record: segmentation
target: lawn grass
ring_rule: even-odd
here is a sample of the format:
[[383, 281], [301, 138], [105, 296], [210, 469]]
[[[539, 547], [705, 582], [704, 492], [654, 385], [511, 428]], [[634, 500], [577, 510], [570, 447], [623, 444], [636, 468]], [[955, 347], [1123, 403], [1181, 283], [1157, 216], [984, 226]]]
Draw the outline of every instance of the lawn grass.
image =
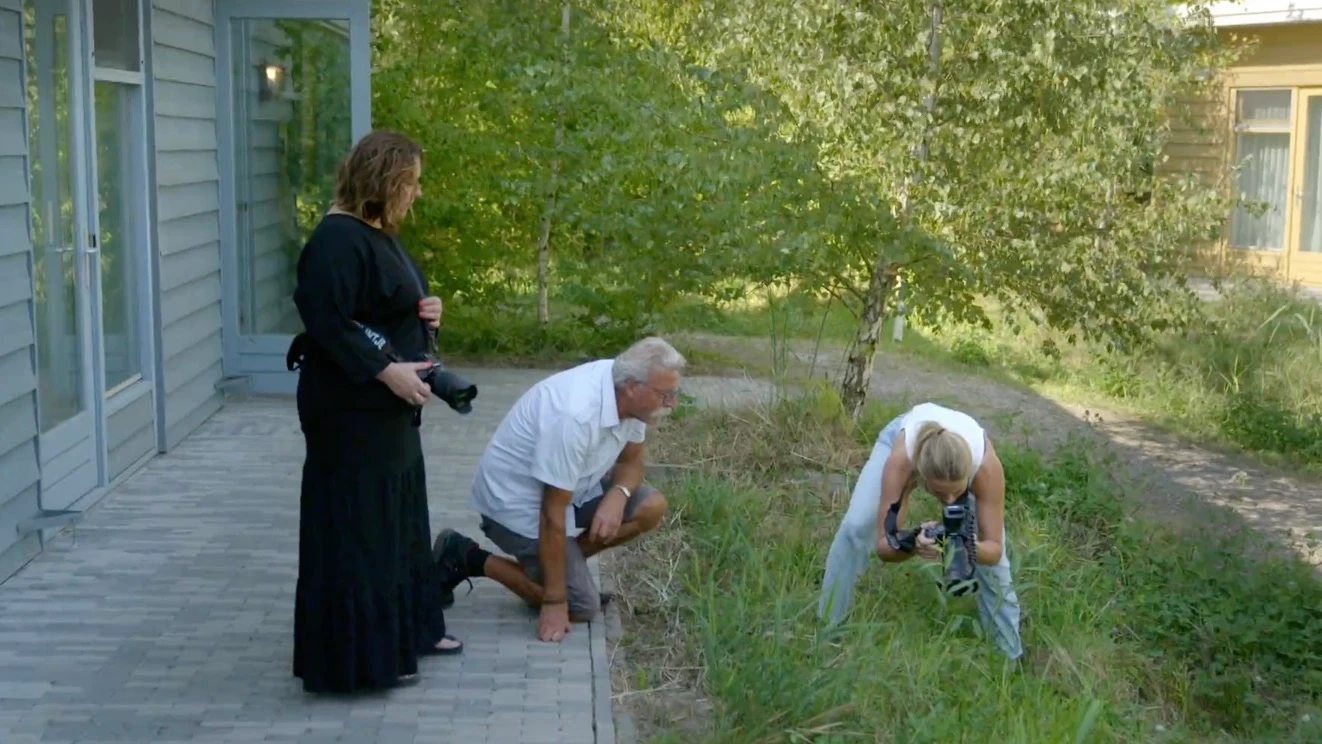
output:
[[[844, 304], [831, 298], [798, 289], [776, 291], [763, 290], [751, 291], [742, 301], [712, 304], [697, 298], [689, 298], [677, 303], [665, 316], [665, 330], [681, 333], [698, 332], [735, 337], [809, 340], [837, 347], [853, 344], [858, 332], [858, 320]], [[893, 340], [894, 314], [884, 317], [879, 346], [881, 353], [897, 353], [946, 361], [950, 358], [948, 351], [928, 338], [926, 334], [907, 327], [898, 342]]]
[[[452, 366], [507, 366], [531, 368], [560, 369], [618, 353], [636, 339], [635, 335], [610, 326], [587, 322], [567, 303], [551, 303], [551, 322], [542, 327], [537, 321], [535, 297], [525, 296], [506, 300], [498, 305], [458, 305], [446, 309], [439, 339], [443, 361]], [[676, 343], [689, 361], [691, 373], [722, 373], [738, 367], [738, 363], [714, 350]]]
[[[1007, 519], [1016, 584], [1024, 609], [1025, 664], [1014, 672], [981, 634], [972, 598], [944, 599], [921, 561], [874, 567], [860, 582], [849, 621], [829, 632], [814, 618], [818, 589], [830, 540], [848, 500], [848, 489], [879, 428], [898, 408], [873, 402], [858, 426], [843, 424], [829, 390], [755, 410], [690, 412], [669, 423], [653, 437], [654, 459], [693, 466], [666, 488], [673, 514], [665, 530], [622, 552], [616, 570], [628, 607], [626, 638], [641, 640], [627, 651], [639, 687], [686, 687], [712, 700], [712, 712], [700, 735], [662, 719], [650, 722], [653, 742], [1007, 742], [1253, 742], [1322, 741], [1322, 585], [1302, 563], [1246, 558], [1247, 531], [1178, 530], [1138, 517], [1118, 485], [1106, 475], [1106, 464], [1080, 442], [1067, 445], [1050, 457], [998, 441], [1007, 472]], [[935, 517], [935, 500], [918, 494], [912, 519]]]
[[[1202, 314], [1187, 329], [1154, 334], [1147, 343], [1126, 351], [1107, 350], [1099, 343], [1068, 343], [1065, 332], [1055, 331], [1021, 314], [1013, 316], [993, 303], [984, 302], [991, 329], [962, 325], [935, 327], [909, 323], [900, 343], [891, 341], [889, 318], [883, 332], [881, 353], [900, 354], [981, 375], [1022, 383], [1058, 400], [1106, 407], [1164, 427], [1191, 440], [1250, 454], [1266, 462], [1322, 476], [1322, 309], [1317, 302], [1269, 280], [1244, 280], [1226, 288], [1221, 300], [1202, 304]], [[697, 328], [726, 335], [811, 339], [840, 344], [852, 342], [856, 321], [841, 304], [799, 292], [780, 296], [757, 295], [742, 304], [674, 313], [675, 328]]]
[[944, 349], [956, 361], [970, 367], [994, 368], [1059, 399], [1099, 403], [1163, 426], [1190, 439], [1245, 452], [1267, 462], [1322, 475], [1322, 308], [1316, 302], [1269, 281], [1246, 281], [1228, 289], [1221, 300], [1203, 304], [1204, 314], [1184, 331], [1156, 334], [1147, 344], [1126, 352], [1109, 351], [1097, 344], [1067, 344], [1062, 335], [1034, 323], [1020, 323], [1024, 330], [1014, 335], [1004, 314], [993, 309], [994, 330], [968, 328], [924, 329], [934, 346]]
[[[1185, 330], [1156, 334], [1144, 345], [1125, 352], [1109, 351], [1094, 343], [1068, 343], [1064, 334], [985, 302], [992, 329], [967, 326], [927, 327], [909, 322], [899, 343], [891, 339], [892, 319], [885, 320], [879, 354], [897, 354], [980, 375], [1025, 384], [1050, 397], [1112, 409], [1164, 427], [1194, 441], [1248, 453], [1265, 462], [1322, 476], [1322, 306], [1269, 281], [1245, 281], [1227, 290], [1223, 300], [1204, 304], [1204, 314]], [[676, 298], [649, 330], [675, 337], [698, 373], [724, 373], [749, 368], [749, 356], [711, 344], [684, 344], [685, 334], [807, 341], [838, 350], [853, 342], [857, 320], [841, 303], [805, 291], [750, 291], [744, 299], [717, 305], [699, 298]], [[450, 363], [494, 363], [560, 367], [617, 352], [635, 339], [629, 332], [589, 320], [561, 303], [552, 307], [553, 323], [538, 327], [533, 299], [525, 296], [498, 306], [448, 308], [441, 342]], [[756, 357], [754, 373], [775, 376], [775, 359]]]

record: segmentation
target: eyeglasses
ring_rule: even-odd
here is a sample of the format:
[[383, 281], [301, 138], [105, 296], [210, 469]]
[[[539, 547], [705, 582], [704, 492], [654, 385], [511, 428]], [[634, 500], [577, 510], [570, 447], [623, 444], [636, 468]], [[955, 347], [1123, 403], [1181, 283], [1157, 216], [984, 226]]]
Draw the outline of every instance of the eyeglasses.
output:
[[670, 390], [661, 390], [649, 385], [643, 383], [643, 386], [660, 396], [663, 402], [677, 402], [680, 391], [678, 388]]

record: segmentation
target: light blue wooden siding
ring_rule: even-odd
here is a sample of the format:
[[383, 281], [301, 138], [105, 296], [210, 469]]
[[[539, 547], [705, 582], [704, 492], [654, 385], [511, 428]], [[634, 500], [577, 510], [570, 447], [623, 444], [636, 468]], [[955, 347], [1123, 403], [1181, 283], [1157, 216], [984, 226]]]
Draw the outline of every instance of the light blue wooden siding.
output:
[[34, 329], [32, 323], [33, 286], [30, 260], [31, 248], [28, 215], [28, 174], [23, 69], [21, 0], [0, 0], [0, 580], [9, 576], [36, 554], [41, 547], [36, 533], [20, 540], [15, 529], [18, 522], [37, 516], [40, 474], [37, 455], [36, 380], [33, 364]]
[[170, 449], [220, 407], [223, 401], [215, 386], [222, 377], [221, 253], [219, 223], [219, 193], [214, 12], [211, 0], [154, 0], [153, 12], [158, 241], [161, 259], [160, 278], [166, 447]]
[[150, 388], [147, 384], [119, 393], [107, 408], [107, 426], [108, 478], [112, 480], [120, 476], [131, 466], [153, 451], [155, 438], [153, 425], [154, 407]]

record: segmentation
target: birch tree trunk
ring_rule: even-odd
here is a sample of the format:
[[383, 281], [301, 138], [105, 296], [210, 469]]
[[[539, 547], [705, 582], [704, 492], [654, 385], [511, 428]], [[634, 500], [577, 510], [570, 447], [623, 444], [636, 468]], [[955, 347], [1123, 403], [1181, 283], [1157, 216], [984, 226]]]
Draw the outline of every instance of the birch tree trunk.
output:
[[[885, 305], [896, 282], [900, 266], [889, 258], [887, 247], [879, 250], [871, 272], [858, 331], [852, 350], [847, 360], [841, 384], [841, 397], [845, 412], [856, 421], [867, 396], [880, 334]], [[930, 91], [924, 103], [925, 113], [920, 141], [914, 151], [917, 163], [909, 178], [902, 183], [900, 196], [900, 225], [905, 232], [912, 227], [911, 190], [921, 177], [921, 165], [927, 160], [928, 142], [935, 108], [941, 50], [940, 26], [942, 10], [939, 2], [930, 6], [931, 22], [929, 39], [927, 76], [931, 86]]]
[[[564, 136], [564, 106], [562, 102], [557, 117], [547, 194], [538, 242], [537, 290], [538, 294], [537, 315], [539, 326], [544, 327], [549, 324], [549, 278], [550, 248], [549, 241], [555, 204], [559, 165], [559, 156]], [[562, 7], [562, 17], [561, 30], [562, 43], [567, 51], [570, 34], [571, 6], [567, 0]], [[562, 76], [568, 71], [562, 69]]]

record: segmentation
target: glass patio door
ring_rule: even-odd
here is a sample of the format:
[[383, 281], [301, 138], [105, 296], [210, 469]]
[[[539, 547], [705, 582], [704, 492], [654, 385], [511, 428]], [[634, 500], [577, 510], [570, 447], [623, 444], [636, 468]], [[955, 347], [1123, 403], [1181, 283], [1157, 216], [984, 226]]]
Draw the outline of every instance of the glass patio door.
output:
[[221, 194], [224, 289], [225, 375], [249, 378], [257, 392], [292, 392], [297, 377], [284, 369], [289, 339], [303, 329], [292, 300], [298, 254], [309, 232], [332, 204], [336, 166], [356, 141], [370, 130], [370, 0], [220, 0], [217, 4], [217, 36], [220, 100], [227, 102], [220, 117]]
[[24, 48], [28, 73], [27, 89], [29, 172], [38, 368], [38, 399], [43, 509], [64, 509], [100, 484], [98, 368], [94, 344], [96, 333], [94, 294], [97, 218], [91, 202], [87, 96], [87, 26], [82, 0], [26, 0], [24, 7]]
[[1289, 271], [1291, 278], [1314, 283], [1322, 281], [1322, 188], [1319, 188], [1322, 175], [1322, 89], [1300, 90], [1298, 97], [1299, 120], [1295, 130], [1300, 136], [1298, 147], [1293, 194], [1294, 206], [1291, 231], [1294, 250], [1290, 258]]

